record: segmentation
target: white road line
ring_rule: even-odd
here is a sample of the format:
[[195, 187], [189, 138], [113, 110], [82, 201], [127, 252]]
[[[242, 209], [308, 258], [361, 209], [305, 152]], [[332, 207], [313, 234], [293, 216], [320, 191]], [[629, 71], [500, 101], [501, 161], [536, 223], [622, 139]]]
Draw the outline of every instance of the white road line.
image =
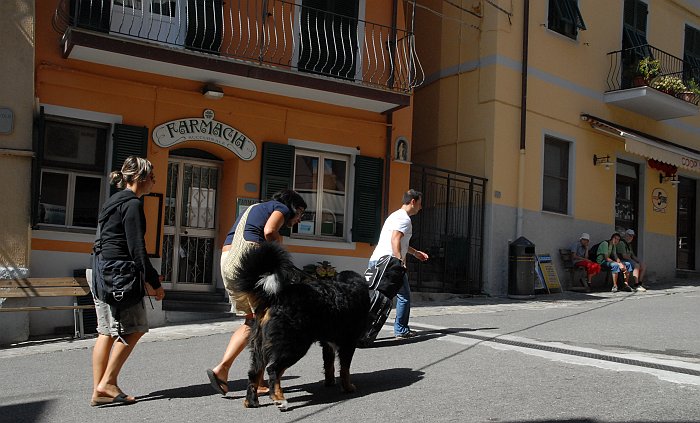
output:
[[[667, 382], [700, 386], [700, 377], [676, 372], [629, 364], [620, 363], [575, 355], [501, 343], [494, 341], [485, 340], [456, 335], [446, 335], [435, 339], [468, 346], [481, 345], [490, 347], [497, 350], [514, 351], [533, 356], [544, 358], [553, 361], [586, 366], [590, 366], [613, 371], [628, 371], [649, 374]], [[700, 364], [669, 358], [664, 358], [636, 352], [622, 353], [580, 347], [554, 342], [543, 342], [532, 339], [483, 331], [470, 331], [464, 335], [468, 335], [491, 338], [580, 352], [588, 353], [639, 361], [651, 364], [676, 367], [700, 372]], [[449, 328], [432, 325], [411, 323], [411, 326], [417, 329], [438, 330], [445, 330]]]

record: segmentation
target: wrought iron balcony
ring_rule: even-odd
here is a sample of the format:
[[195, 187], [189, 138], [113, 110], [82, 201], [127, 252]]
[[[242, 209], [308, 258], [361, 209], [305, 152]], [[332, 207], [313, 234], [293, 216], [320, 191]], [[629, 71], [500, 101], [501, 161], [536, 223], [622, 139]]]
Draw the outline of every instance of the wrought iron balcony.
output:
[[649, 45], [643, 45], [608, 53], [610, 67], [607, 79], [607, 90], [604, 95], [605, 102], [648, 116], [656, 120], [662, 120], [695, 115], [698, 113], [698, 102], [700, 102], [700, 69], [694, 67], [688, 62]]
[[[54, 16], [54, 28], [63, 35], [65, 56], [87, 59], [72, 55], [75, 46], [124, 53], [144, 59], [170, 61], [163, 52], [180, 53], [179, 65], [193, 66], [184, 55], [205, 58], [210, 64], [206, 70], [224, 74], [229, 73], [266, 79], [272, 70], [287, 74], [270, 79], [285, 84], [308, 85], [309, 77], [335, 82], [335, 86], [321, 83], [314, 89], [331, 91], [340, 84], [365, 87], [379, 92], [368, 96], [380, 102], [387, 97], [392, 104], [391, 93], [407, 97], [423, 80], [423, 72], [416, 54], [414, 33], [408, 30], [366, 21], [358, 18], [281, 0], [126, 0], [61, 0]], [[258, 71], [242, 70], [241, 65], [258, 67]], [[114, 64], [105, 58], [93, 60], [108, 64]], [[208, 78], [227, 85], [222, 78]], [[347, 88], [339, 91], [353, 96]], [[307, 82], [299, 82], [302, 73]], [[97, 36], [101, 42], [89, 41]], [[205, 68], [201, 63], [194, 67]], [[125, 42], [132, 44], [127, 49]]]

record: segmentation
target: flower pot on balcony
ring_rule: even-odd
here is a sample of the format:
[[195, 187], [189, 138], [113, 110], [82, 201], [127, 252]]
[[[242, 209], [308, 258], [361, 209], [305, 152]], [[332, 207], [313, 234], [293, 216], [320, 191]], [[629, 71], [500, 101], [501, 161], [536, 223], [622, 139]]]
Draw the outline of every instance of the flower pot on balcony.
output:
[[647, 80], [642, 76], [640, 74], [639, 76], [635, 76], [632, 81], [633, 88], [634, 87], [638, 87], [647, 86], [648, 84]]

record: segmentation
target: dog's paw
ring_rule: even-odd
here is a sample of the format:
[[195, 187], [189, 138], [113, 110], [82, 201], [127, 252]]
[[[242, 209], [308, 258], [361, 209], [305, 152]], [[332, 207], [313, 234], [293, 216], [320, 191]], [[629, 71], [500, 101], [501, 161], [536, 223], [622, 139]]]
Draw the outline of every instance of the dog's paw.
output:
[[346, 383], [348, 384], [343, 384], [342, 387], [343, 391], [347, 393], [351, 393], [356, 391], [356, 389], [355, 385], [351, 383]]
[[275, 404], [280, 411], [287, 411], [288, 409], [288, 402], [285, 398], [285, 400], [280, 400], [282, 401], [276, 400], [274, 402]]
[[258, 400], [249, 401], [248, 399], [245, 399], [243, 403], [244, 407], [247, 408], [258, 408], [260, 405]]
[[324, 381], [324, 386], [329, 387], [333, 386], [336, 384], [336, 380], [335, 377], [326, 377]]

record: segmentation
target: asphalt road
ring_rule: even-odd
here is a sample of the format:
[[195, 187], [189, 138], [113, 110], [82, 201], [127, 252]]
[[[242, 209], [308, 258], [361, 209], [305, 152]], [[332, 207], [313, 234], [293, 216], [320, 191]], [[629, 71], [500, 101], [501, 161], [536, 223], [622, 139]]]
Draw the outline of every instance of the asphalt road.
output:
[[357, 350], [351, 371], [358, 392], [344, 395], [338, 387], [323, 387], [320, 347], [313, 346], [308, 355], [286, 373], [283, 381], [290, 409], [282, 413], [265, 397], [259, 410], [242, 408], [248, 357], [245, 351], [231, 370], [230, 393], [225, 399], [213, 393], [204, 371], [218, 362], [235, 322], [218, 322], [157, 328], [143, 338], [121, 374], [120, 385], [128, 393], [138, 396], [139, 402], [131, 406], [96, 408], [88, 406], [91, 390], [90, 357], [93, 340], [47, 343], [0, 350], [0, 422], [104, 422], [149, 421], [188, 422], [247, 421], [304, 422], [456, 422], [468, 421], [491, 422], [597, 422], [620, 421], [647, 422], [700, 422], [700, 330], [697, 317], [700, 306], [700, 287], [685, 285], [634, 294], [574, 294], [539, 296], [535, 301], [513, 301], [506, 299], [454, 299], [438, 302], [421, 301], [412, 310], [411, 325], [422, 334], [410, 340], [394, 340], [388, 325], [373, 348]]

